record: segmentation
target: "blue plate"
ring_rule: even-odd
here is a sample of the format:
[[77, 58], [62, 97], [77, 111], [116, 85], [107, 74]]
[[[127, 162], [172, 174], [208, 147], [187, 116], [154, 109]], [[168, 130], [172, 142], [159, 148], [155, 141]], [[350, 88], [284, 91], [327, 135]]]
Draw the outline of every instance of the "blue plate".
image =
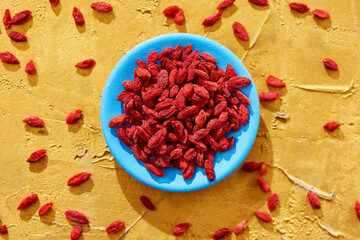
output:
[[149, 186], [166, 191], [181, 192], [194, 191], [208, 187], [222, 180], [232, 173], [243, 161], [249, 152], [255, 140], [259, 124], [259, 115], [260, 117], [258, 95], [254, 83], [240, 90], [251, 100], [251, 106], [248, 106], [250, 114], [248, 123], [237, 132], [230, 132], [227, 137], [235, 136], [235, 145], [229, 150], [222, 153], [216, 153], [214, 162], [215, 174], [215, 181], [211, 182], [207, 179], [204, 169], [197, 168], [191, 180], [184, 180], [181, 170], [175, 168], [165, 169], [165, 176], [161, 178], [154, 175], [147, 171], [142, 162], [136, 159], [130, 149], [117, 138], [115, 128], [109, 128], [108, 124], [111, 118], [123, 113], [123, 104], [117, 101], [117, 95], [124, 90], [121, 82], [133, 79], [133, 71], [136, 66], [136, 61], [138, 58], [146, 62], [148, 54], [155, 49], [158, 53], [168, 47], [174, 47], [178, 44], [184, 46], [189, 43], [193, 45], [193, 50], [199, 49], [199, 53], [205, 52], [214, 56], [221, 68], [225, 70], [228, 63], [232, 65], [239, 76], [251, 78], [249, 73], [237, 56], [224, 46], [213, 40], [198, 35], [182, 33], [173, 33], [155, 37], [145, 41], [136, 46], [127, 53], [117, 64], [110, 75], [104, 88], [102, 97], [100, 114], [103, 134], [107, 144], [111, 152], [119, 164], [132, 176], [141, 182]]

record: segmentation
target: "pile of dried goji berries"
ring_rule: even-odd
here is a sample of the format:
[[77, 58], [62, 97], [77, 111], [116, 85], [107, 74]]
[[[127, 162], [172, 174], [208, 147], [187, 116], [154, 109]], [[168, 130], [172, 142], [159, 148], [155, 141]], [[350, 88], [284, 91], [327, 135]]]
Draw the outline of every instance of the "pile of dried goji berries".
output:
[[191, 179], [196, 167], [205, 168], [206, 175], [211, 182], [215, 179], [213, 163], [215, 152], [225, 152], [234, 145], [234, 137], [226, 138], [225, 135], [232, 131], [236, 131], [247, 123], [249, 115], [247, 107], [250, 103], [249, 99], [237, 89], [250, 85], [251, 79], [244, 77], [239, 77], [232, 66], [228, 64], [225, 72], [218, 66], [215, 58], [207, 53], [200, 53], [192, 49], [192, 45], [189, 44], [183, 47], [179, 45], [167, 48], [158, 53], [154, 51], [149, 54], [146, 63], [137, 59], [138, 68], [134, 69], [134, 81], [127, 81], [123, 83], [125, 90], [118, 95], [118, 100], [124, 103], [125, 114], [119, 115], [110, 120], [109, 127], [117, 127], [117, 135], [126, 145], [130, 147], [137, 159], [144, 162], [149, 171], [158, 176], [162, 177], [165, 173], [160, 169], [175, 167], [182, 170], [184, 179]]

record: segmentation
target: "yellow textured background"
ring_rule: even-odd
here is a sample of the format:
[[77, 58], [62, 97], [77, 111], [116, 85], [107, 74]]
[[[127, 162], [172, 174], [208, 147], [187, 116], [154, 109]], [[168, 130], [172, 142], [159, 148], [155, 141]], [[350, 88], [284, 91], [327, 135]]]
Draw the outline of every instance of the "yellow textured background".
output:
[[[82, 239], [144, 239], [155, 240], [176, 239], [171, 234], [173, 226], [181, 222], [190, 222], [191, 226], [186, 234], [178, 239], [210, 239], [214, 231], [226, 227], [232, 229], [244, 218], [248, 219], [248, 230], [241, 236], [232, 235], [226, 239], [336, 239], [360, 239], [360, 223], [354, 211], [354, 201], [360, 198], [359, 157], [360, 103], [357, 88], [359, 77], [359, 2], [355, 0], [303, 0], [312, 9], [319, 8], [329, 11], [331, 20], [314, 20], [310, 13], [300, 14], [290, 11], [287, 0], [270, 0], [270, 7], [253, 6], [246, 0], [236, 0], [235, 4], [224, 11], [221, 20], [209, 29], [200, 25], [204, 18], [214, 13], [219, 0], [180, 1], [150, 0], [108, 0], [114, 7], [113, 12], [104, 14], [93, 11], [90, 7], [91, 0], [61, 0], [61, 4], [53, 8], [47, 0], [1, 0], [0, 14], [8, 7], [12, 14], [27, 9], [33, 11], [33, 18], [23, 25], [13, 26], [11, 30], [26, 33], [29, 41], [25, 43], [16, 43], [10, 40], [1, 23], [0, 52], [10, 51], [21, 61], [20, 67], [0, 64], [0, 218], [3, 224], [8, 224], [9, 234], [0, 236], [5, 239], [68, 239], [72, 228], [63, 213], [70, 208], [88, 215], [90, 226], [84, 226]], [[189, 193], [169, 193], [147, 187], [131, 177], [116, 163], [107, 148], [101, 132], [99, 113], [102, 90], [109, 74], [119, 59], [137, 44], [154, 36], [174, 32], [188, 32], [206, 36], [223, 44], [240, 57], [249, 70], [259, 91], [268, 91], [265, 80], [269, 73], [284, 79], [288, 87], [281, 90], [281, 98], [274, 102], [261, 104], [261, 120], [257, 138], [247, 160], [264, 161], [268, 166], [268, 173], [265, 178], [280, 198], [279, 206], [273, 214], [273, 223], [263, 223], [253, 216], [253, 210], [267, 210], [266, 202], [270, 194], [263, 193], [256, 184], [257, 173], [244, 173], [238, 169], [225, 180], [207, 189]], [[330, 195], [333, 191], [338, 195], [332, 200], [321, 199], [322, 209], [314, 211], [307, 201], [306, 190], [290, 181], [285, 172]], [[184, 9], [186, 23], [179, 27], [163, 16], [162, 10], [173, 3]], [[70, 190], [66, 184], [69, 177], [81, 171], [92, 172], [91, 180]], [[250, 38], [249, 43], [242, 43], [234, 37], [231, 26], [234, 21], [239, 21], [247, 28]], [[35, 114], [46, 121], [46, 128], [43, 132], [23, 125], [22, 118]], [[75, 108], [83, 109], [83, 123], [72, 126], [65, 125], [66, 113]], [[20, 201], [29, 193], [38, 193], [40, 201], [22, 212], [15, 210]], [[126, 230], [110, 237], [104, 230], [110, 222], [118, 219], [126, 221]], [[34, 150], [47, 148], [47, 158], [30, 165], [25, 161]], [[75, 5], [82, 11], [86, 22], [85, 27], [77, 27], [72, 17], [72, 9]], [[330, 72], [324, 69], [322, 60], [327, 56], [338, 61], [340, 72]], [[88, 58], [96, 59], [96, 66], [91, 70], [76, 70], [74, 64]], [[321, 126], [329, 120], [336, 120], [344, 124], [334, 133], [326, 133]], [[139, 200], [141, 194], [148, 195], [157, 207], [156, 211], [146, 211]], [[53, 211], [40, 219], [37, 213], [39, 206], [49, 201], [54, 201]], [[34, 60], [38, 73], [28, 77], [23, 68], [30, 59]], [[278, 119], [276, 113], [282, 111], [288, 115], [288, 120]], [[304, 90], [294, 85], [317, 88], [321, 91]], [[330, 89], [345, 89], [343, 93], [329, 93]], [[355, 85], [348, 89], [353, 80]]]

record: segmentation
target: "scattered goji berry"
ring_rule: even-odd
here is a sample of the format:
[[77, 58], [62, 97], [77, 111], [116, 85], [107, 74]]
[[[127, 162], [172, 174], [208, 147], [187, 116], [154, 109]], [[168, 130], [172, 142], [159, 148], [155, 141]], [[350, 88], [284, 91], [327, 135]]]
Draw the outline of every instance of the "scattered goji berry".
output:
[[140, 199], [143, 204], [147, 209], [151, 210], [155, 210], [155, 207], [149, 199], [150, 198], [146, 198], [148, 197], [142, 195], [141, 197], [140, 195]]
[[221, 2], [217, 7], [218, 10], [221, 10], [226, 8], [233, 4], [235, 1], [236, 0], [225, 0]]
[[249, 2], [250, 2], [257, 5], [263, 6], [267, 6], [268, 4], [268, 0], [249, 0]]
[[271, 215], [267, 213], [262, 211], [254, 211], [254, 214], [259, 218], [265, 222], [271, 222], [272, 220], [271, 216], [269, 216]]
[[0, 54], [0, 58], [2, 61], [3, 62], [9, 64], [19, 64], [19, 61], [12, 53], [8, 52], [1, 52]]
[[30, 157], [27, 160], [27, 162], [33, 162], [38, 161], [43, 158], [44, 158], [46, 154], [46, 150], [45, 149], [41, 149], [41, 150], [36, 151], [32, 153]]
[[281, 87], [286, 87], [286, 84], [280, 79], [272, 75], [270, 75], [266, 78], [266, 82], [269, 86], [283, 88]]
[[59, 2], [59, 0], [49, 0], [49, 1], [54, 8]]
[[337, 129], [341, 126], [341, 124], [335, 121], [331, 121], [333, 122], [328, 122], [322, 127], [326, 130], [331, 132], [336, 130]]
[[82, 224], [88, 224], [89, 222], [89, 221], [85, 215], [77, 211], [71, 210], [67, 210], [65, 213], [66, 218], [74, 222], [76, 222]]
[[75, 124], [82, 116], [82, 110], [80, 109], [75, 109], [77, 110], [73, 110], [67, 115], [66, 120], [66, 124]]
[[275, 91], [271, 91], [269, 92], [261, 92], [259, 95], [259, 99], [262, 101], [273, 101], [280, 97], [280, 93]]
[[279, 198], [277, 194], [275, 192], [268, 200], [267, 204], [270, 211], [271, 212], [272, 212], [276, 209]]
[[42, 127], [46, 124], [45, 123], [43, 120], [36, 116], [33, 116], [23, 119], [23, 122], [29, 125], [29, 126], [36, 127]]
[[231, 232], [230, 231], [228, 228], [225, 228], [221, 229], [214, 233], [212, 237], [215, 240], [217, 240], [223, 238], [228, 235], [230, 235]]
[[325, 58], [323, 61], [325, 67], [330, 70], [334, 71], [338, 71], [338, 66], [336, 62], [332, 59], [328, 58]]
[[13, 32], [11, 32], [8, 34], [11, 39], [16, 42], [23, 42], [27, 41], [27, 39], [26, 35], [23, 34], [19, 32], [11, 31]]
[[267, 170], [266, 164], [263, 162], [260, 163], [259, 171], [260, 177], [264, 176], [266, 174]]
[[26, 22], [32, 17], [31, 12], [32, 11], [26, 10], [21, 12], [20, 12], [16, 14], [11, 18], [10, 23], [11, 24], [18, 25]]
[[20, 210], [26, 208], [35, 203], [38, 199], [38, 195], [36, 194], [31, 194], [29, 195], [22, 200], [17, 209], [18, 210]]
[[238, 22], [234, 22], [232, 26], [233, 30], [234, 33], [236, 37], [243, 41], [248, 41], [249, 39], [248, 34], [244, 26]]
[[356, 201], [355, 204], [355, 210], [358, 217], [360, 217], [360, 202], [358, 201]]
[[271, 191], [271, 189], [267, 182], [262, 178], [260, 176], [258, 179], [257, 177], [257, 182], [261, 189], [266, 193]]
[[6, 225], [2, 225], [0, 228], [0, 233], [3, 234], [7, 234], [8, 233], [7, 226]]
[[83, 69], [92, 68], [95, 64], [96, 63], [95, 60], [91, 59], [86, 59], [88, 60], [85, 60], [76, 64], [75, 67]]
[[6, 9], [4, 14], [3, 21], [5, 28], [6, 29], [8, 29], [11, 25], [10, 23], [11, 19], [10, 10], [8, 9]]
[[316, 209], [320, 209], [321, 208], [321, 204], [319, 199], [313, 192], [309, 191], [308, 192], [308, 199], [312, 207]]
[[234, 228], [234, 231], [235, 235], [238, 235], [242, 233], [246, 230], [247, 226], [247, 221], [246, 219], [242, 221]]
[[36, 68], [34, 63], [33, 60], [30, 60], [27, 64], [25, 68], [25, 72], [32, 75], [36, 73]]
[[75, 227], [72, 231], [70, 236], [71, 240], [77, 240], [80, 236], [82, 232], [81, 226], [76, 226], [78, 227]]
[[50, 202], [45, 204], [39, 209], [39, 216], [43, 216], [44, 215], [48, 212], [49, 212], [53, 205], [53, 204], [54, 203]]
[[181, 223], [177, 225], [176, 225], [173, 230], [173, 235], [181, 235], [185, 233], [186, 232], [190, 225], [189, 223]]
[[114, 234], [120, 232], [123, 227], [125, 223], [122, 221], [119, 220], [115, 221], [109, 224], [107, 228], [106, 227], [106, 232], [109, 234]]
[[83, 26], [85, 22], [83, 15], [79, 9], [75, 7], [74, 6], [72, 14], [75, 22], [78, 26]]
[[302, 3], [292, 2], [290, 3], [289, 4], [290, 8], [301, 13], [307, 12], [309, 9], [309, 8], [306, 4]]
[[203, 20], [202, 25], [207, 26], [211, 26], [215, 24], [220, 18], [221, 17], [221, 13], [219, 12], [217, 13], [216, 13], [208, 17]]
[[169, 18], [173, 18], [175, 23], [179, 25], [181, 25], [183, 23], [184, 19], [184, 15], [183, 11], [180, 7], [176, 6], [169, 6], [163, 10], [163, 14], [167, 17]]
[[90, 178], [91, 174], [92, 173], [82, 172], [77, 174], [76, 174], [69, 179], [67, 185], [70, 186], [75, 186], [79, 185], [84, 182], [88, 179]]
[[104, 2], [95, 2], [91, 4], [91, 8], [97, 11], [103, 12], [105, 13], [113, 10], [113, 8], [111, 4]]
[[312, 14], [316, 17], [320, 19], [328, 19], [330, 16], [328, 12], [320, 9], [316, 9], [312, 11]]
[[260, 166], [258, 163], [254, 162], [246, 162], [246, 164], [245, 162], [241, 168], [243, 171], [248, 172], [253, 172], [258, 170]]

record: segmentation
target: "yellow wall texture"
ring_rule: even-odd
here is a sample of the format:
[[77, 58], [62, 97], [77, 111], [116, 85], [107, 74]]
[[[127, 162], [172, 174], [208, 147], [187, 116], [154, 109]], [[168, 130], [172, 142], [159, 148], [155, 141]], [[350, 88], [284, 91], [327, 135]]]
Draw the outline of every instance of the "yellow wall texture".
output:
[[[155, 240], [176, 239], [171, 234], [173, 226], [181, 222], [190, 222], [191, 226], [186, 234], [178, 239], [210, 239], [214, 231], [226, 227], [232, 229], [244, 218], [248, 219], [248, 230], [241, 236], [232, 235], [226, 239], [335, 239], [360, 239], [360, 222], [354, 211], [355, 200], [360, 199], [359, 156], [360, 104], [358, 91], [360, 51], [359, 46], [359, 2], [354, 0], [303, 0], [312, 9], [318, 8], [330, 11], [330, 20], [315, 20], [310, 13], [301, 14], [290, 11], [287, 0], [270, 0], [270, 7], [258, 7], [245, 0], [237, 0], [234, 5], [225, 10], [220, 21], [210, 28], [205, 28], [200, 24], [204, 18], [214, 13], [219, 0], [179, 1], [161, 0], [108, 0], [114, 7], [113, 13], [101, 14], [90, 9], [90, 0], [61, 0], [61, 4], [53, 9], [48, 0], [1, 0], [0, 5], [1, 14], [8, 7], [12, 14], [27, 9], [33, 11], [33, 19], [22, 25], [14, 26], [11, 30], [26, 33], [29, 41], [25, 43], [10, 42], [7, 31], [1, 24], [0, 51], [10, 51], [21, 60], [20, 67], [0, 64], [0, 161], [0, 220], [8, 225], [9, 233], [4, 239], [68, 239], [72, 228], [63, 213], [70, 208], [87, 214], [91, 224], [84, 227], [83, 239], [144, 239]], [[140, 42], [158, 35], [172, 32], [187, 32], [206, 36], [223, 44], [238, 56], [249, 70], [259, 91], [267, 91], [266, 76], [272, 74], [284, 80], [288, 87], [281, 90], [281, 98], [275, 102], [261, 103], [261, 120], [257, 138], [247, 160], [264, 161], [268, 166], [268, 173], [265, 178], [280, 198], [279, 206], [273, 214], [273, 223], [263, 223], [254, 216], [253, 210], [267, 210], [266, 201], [270, 195], [262, 192], [256, 183], [257, 173], [247, 173], [237, 170], [223, 181], [207, 189], [188, 193], [169, 193], [147, 187], [131, 177], [118, 165], [108, 150], [101, 132], [99, 113], [102, 90], [113, 67], [124, 54]], [[175, 3], [185, 10], [186, 23], [179, 27], [161, 14], [164, 8]], [[291, 179], [306, 187], [316, 187], [321, 196], [322, 209], [314, 211], [307, 201], [306, 189], [294, 183]], [[69, 177], [81, 171], [92, 172], [91, 180], [78, 187], [69, 189], [66, 184]], [[234, 37], [231, 26], [234, 21], [239, 21], [247, 28], [250, 38], [249, 43], [240, 42]], [[46, 121], [45, 132], [24, 126], [22, 118], [35, 114]], [[82, 124], [71, 126], [65, 124], [66, 113], [75, 108], [83, 109], [84, 117]], [[40, 202], [22, 212], [15, 210], [21, 199], [31, 193], [38, 193]], [[126, 231], [112, 236], [106, 234], [105, 229], [110, 222], [118, 219], [126, 221]], [[26, 160], [33, 150], [47, 148], [47, 159], [29, 165]], [[97, 62], [92, 71], [75, 69], [74, 64], [91, 57]], [[84, 15], [86, 23], [84, 27], [77, 27], [72, 17], [72, 9], [76, 5]], [[338, 61], [340, 72], [331, 72], [324, 69], [322, 61], [326, 56]], [[139, 200], [141, 194], [148, 195], [157, 207], [156, 211], [146, 211]], [[49, 201], [54, 201], [53, 211], [40, 219], [37, 213], [39, 206]], [[343, 124], [335, 133], [323, 131], [323, 124], [335, 119]], [[30, 59], [34, 60], [39, 73], [29, 77], [23, 70]], [[277, 118], [277, 112], [287, 113], [287, 120]]]

